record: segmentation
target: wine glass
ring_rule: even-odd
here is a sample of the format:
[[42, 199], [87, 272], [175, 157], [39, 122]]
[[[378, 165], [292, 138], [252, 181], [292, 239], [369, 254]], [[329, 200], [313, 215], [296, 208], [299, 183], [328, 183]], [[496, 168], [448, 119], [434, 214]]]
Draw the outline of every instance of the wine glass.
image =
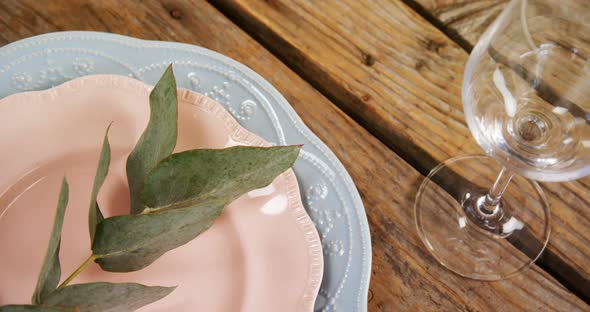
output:
[[548, 203], [540, 187], [535, 180], [557, 182], [577, 179], [590, 174], [590, 5], [588, 1], [513, 0], [480, 38], [469, 58], [464, 75], [462, 94], [465, 115], [471, 132], [488, 156], [467, 156], [450, 159], [434, 168], [423, 182], [416, 197], [415, 208], [416, 225], [421, 238], [432, 255], [443, 265], [459, 275], [480, 280], [498, 280], [508, 278], [528, 268], [543, 253], [550, 235], [550, 216]]

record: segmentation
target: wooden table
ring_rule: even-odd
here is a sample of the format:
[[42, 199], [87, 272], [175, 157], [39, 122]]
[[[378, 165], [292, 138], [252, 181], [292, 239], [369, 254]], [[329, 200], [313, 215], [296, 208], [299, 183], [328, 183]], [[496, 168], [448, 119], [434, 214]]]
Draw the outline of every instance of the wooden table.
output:
[[474, 281], [459, 277], [442, 268], [426, 251], [415, 230], [413, 218], [413, 199], [421, 179], [436, 163], [453, 156], [482, 152], [467, 130], [462, 110], [460, 93], [463, 69], [470, 50], [480, 34], [505, 5], [505, 1], [485, 0], [416, 0], [246, 1], [214, 0], [209, 3], [199, 0], [126, 1], [119, 0], [75, 1], [1, 0], [0, 5], [0, 45], [42, 33], [66, 30], [90, 30], [111, 32], [147, 39], [186, 42], [218, 51], [245, 64], [263, 76], [283, 94], [310, 128], [334, 151], [350, 172], [364, 201], [372, 235], [373, 261], [369, 299], [369, 311], [552, 311], [590, 311], [590, 178], [559, 184], [542, 184], [552, 204], [552, 237], [546, 253], [532, 269], [510, 280], [490, 283]]

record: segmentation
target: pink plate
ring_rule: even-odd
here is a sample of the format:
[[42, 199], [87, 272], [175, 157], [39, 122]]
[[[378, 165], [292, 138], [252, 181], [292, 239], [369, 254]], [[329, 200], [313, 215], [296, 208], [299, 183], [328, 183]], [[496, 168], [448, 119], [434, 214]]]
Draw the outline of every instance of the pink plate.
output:
[[[66, 214], [61, 247], [62, 280], [90, 255], [87, 218], [90, 193], [104, 131], [110, 122], [114, 122], [109, 135], [112, 148], [112, 161], [108, 177], [98, 199], [105, 216], [125, 214], [130, 203], [124, 167], [126, 158], [145, 127], [149, 116], [148, 98], [150, 87], [141, 82], [123, 76], [99, 75], [78, 78], [50, 90], [17, 94], [0, 100], [0, 299], [0, 305], [12, 303], [29, 303], [46, 249], [55, 211], [61, 178], [66, 174], [70, 185], [70, 199]], [[145, 307], [139, 311], [311, 311], [321, 282], [323, 267], [321, 244], [313, 223], [303, 208], [295, 174], [290, 170], [277, 178], [269, 187], [250, 192], [232, 203], [210, 229], [191, 242], [166, 254], [146, 269], [131, 273], [105, 273], [94, 263], [72, 283], [81, 283], [95, 281], [127, 282], [132, 281], [150, 285], [179, 286], [172, 294], [160, 301]], [[236, 145], [267, 145], [262, 139], [242, 128], [221, 105], [200, 94], [179, 89], [179, 131], [177, 151], [196, 148], [220, 148]]]

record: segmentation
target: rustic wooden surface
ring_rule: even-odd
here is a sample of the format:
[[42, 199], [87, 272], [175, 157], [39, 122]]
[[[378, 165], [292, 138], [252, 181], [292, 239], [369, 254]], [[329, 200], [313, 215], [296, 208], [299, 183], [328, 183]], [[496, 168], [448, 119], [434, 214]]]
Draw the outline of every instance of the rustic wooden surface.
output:
[[[245, 64], [263, 76], [283, 94], [310, 128], [336, 153], [353, 177], [364, 201], [371, 229], [373, 248], [373, 267], [369, 305], [369, 311], [444, 311], [590, 310], [587, 303], [562, 285], [573, 282], [580, 286], [588, 286], [590, 228], [588, 218], [588, 180], [570, 184], [551, 185], [548, 189], [554, 209], [554, 234], [549, 253], [553, 259], [544, 267], [538, 266], [508, 281], [485, 283], [461, 278], [445, 270], [428, 255], [416, 233], [413, 220], [413, 200], [422, 175], [437, 162], [450, 156], [479, 151], [464, 123], [459, 95], [462, 72], [467, 53], [413, 10], [400, 1], [376, 2], [361, 5], [354, 1], [312, 1], [299, 3], [278, 1], [254, 2], [213, 1], [215, 5], [228, 15], [229, 19], [207, 2], [194, 0], [132, 1], [55, 1], [51, 2], [0, 0], [0, 45], [37, 34], [62, 30], [84, 30], [107, 31], [147, 39], [170, 40], [200, 45], [222, 53]], [[255, 38], [250, 36], [230, 19], [234, 20]], [[560, 262], [563, 268], [548, 266]]]

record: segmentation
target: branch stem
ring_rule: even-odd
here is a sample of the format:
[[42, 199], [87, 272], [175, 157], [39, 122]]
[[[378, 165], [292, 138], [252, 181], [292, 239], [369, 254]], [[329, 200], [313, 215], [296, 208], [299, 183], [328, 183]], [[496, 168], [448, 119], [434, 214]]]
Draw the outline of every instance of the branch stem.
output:
[[89, 264], [93, 262], [93, 261], [98, 258], [94, 255], [91, 255], [88, 259], [77, 268], [65, 281], [61, 283], [57, 289], [57, 290], [61, 289], [65, 287], [76, 277], [85, 269], [86, 269]]

